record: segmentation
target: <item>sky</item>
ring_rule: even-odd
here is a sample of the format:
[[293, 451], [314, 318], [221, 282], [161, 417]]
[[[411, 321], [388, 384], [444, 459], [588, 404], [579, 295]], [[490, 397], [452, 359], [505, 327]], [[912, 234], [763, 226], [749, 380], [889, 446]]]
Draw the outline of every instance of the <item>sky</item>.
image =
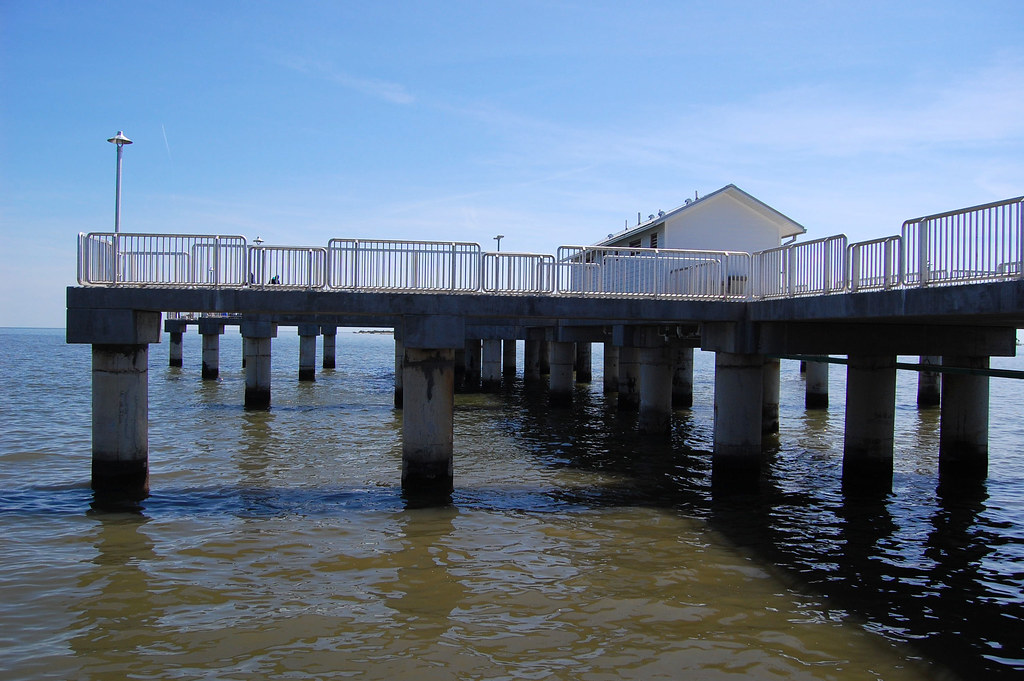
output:
[[1019, 0], [762, 2], [750, 0], [617, 2], [586, 1], [312, 2], [146, 2], [0, 0], [0, 317], [0, 326], [64, 327], [66, 287], [75, 285], [77, 233], [113, 231], [116, 149], [105, 140], [121, 130], [135, 142], [123, 150], [121, 231], [258, 236], [269, 244], [324, 246], [334, 237], [473, 241], [492, 251], [499, 233], [503, 251], [553, 253], [560, 245], [592, 243], [646, 216], [732, 183], [805, 226], [808, 239], [846, 233], [851, 242], [896, 234], [907, 219], [1024, 194], [1024, 6]]

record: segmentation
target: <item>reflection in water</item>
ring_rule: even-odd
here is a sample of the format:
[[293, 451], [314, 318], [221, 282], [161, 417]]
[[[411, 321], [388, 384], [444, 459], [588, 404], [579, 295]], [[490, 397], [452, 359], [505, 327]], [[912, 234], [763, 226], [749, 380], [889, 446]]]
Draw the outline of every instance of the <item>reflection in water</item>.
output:
[[[968, 678], [1010, 678], [1021, 670], [1024, 611], [1024, 499], [1011, 456], [1021, 433], [1002, 422], [993, 426], [993, 478], [980, 490], [936, 489], [937, 412], [897, 409], [897, 466], [890, 494], [856, 495], [842, 490], [842, 374], [833, 371], [832, 408], [814, 413], [803, 410], [803, 383], [792, 364], [783, 362], [782, 432], [765, 449], [768, 473], [756, 495], [713, 496], [709, 485], [713, 418], [708, 357], [698, 353], [694, 409], [676, 412], [671, 440], [636, 436], [636, 415], [619, 411], [601, 389], [599, 352], [593, 386], [577, 386], [572, 408], [552, 408], [545, 392], [513, 381], [498, 395], [459, 395], [456, 410], [456, 491], [443, 507], [423, 508], [400, 494], [401, 412], [392, 409], [390, 339], [339, 337], [339, 368], [303, 385], [296, 380], [297, 340], [278, 337], [274, 345], [273, 405], [269, 413], [242, 410], [243, 378], [237, 358], [222, 357], [220, 381], [199, 381], [197, 356], [180, 371], [151, 366], [151, 495], [141, 515], [82, 513], [88, 506], [88, 389], [69, 380], [88, 376], [89, 355], [58, 337], [49, 351], [66, 359], [63, 370], [38, 383], [54, 396], [34, 394], [31, 409], [12, 401], [8, 430], [0, 436], [0, 665], [6, 678], [322, 678], [357, 674], [370, 678], [676, 678], [921, 679], [916, 657], [939, 660], [925, 674], [951, 668]], [[0, 342], [0, 378], [9, 370], [12, 343]], [[83, 391], [82, 404], [66, 399]]]

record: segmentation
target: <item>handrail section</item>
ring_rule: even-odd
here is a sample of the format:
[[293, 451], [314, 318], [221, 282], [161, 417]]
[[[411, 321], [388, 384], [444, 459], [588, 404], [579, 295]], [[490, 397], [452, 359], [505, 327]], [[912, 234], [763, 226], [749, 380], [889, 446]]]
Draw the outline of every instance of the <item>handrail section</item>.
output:
[[331, 238], [326, 248], [249, 245], [242, 236], [94, 232], [78, 236], [77, 279], [81, 286], [243, 287], [351, 291], [431, 292], [739, 300], [778, 298], [1024, 278], [1024, 196], [905, 221], [900, 234], [851, 244], [843, 234], [751, 253], [740, 252], [586, 246], [561, 246], [555, 255], [509, 252], [485, 253], [478, 243]]

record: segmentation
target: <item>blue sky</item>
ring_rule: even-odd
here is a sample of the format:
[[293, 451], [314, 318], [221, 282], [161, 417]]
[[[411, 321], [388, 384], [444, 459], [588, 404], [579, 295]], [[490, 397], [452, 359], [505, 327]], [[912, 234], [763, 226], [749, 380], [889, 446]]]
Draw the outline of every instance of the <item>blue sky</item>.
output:
[[856, 241], [896, 233], [906, 218], [1024, 194], [1024, 2], [1002, 2], [563, 2], [39, 2], [0, 0], [0, 273], [0, 326], [64, 326], [64, 287], [74, 284], [76, 234], [113, 229], [115, 149], [105, 140], [121, 129], [136, 142], [124, 152], [122, 229], [128, 231], [243, 235], [281, 244], [322, 245], [335, 236], [477, 241], [489, 249], [500, 232], [503, 250], [552, 252], [560, 245], [593, 242], [643, 216], [733, 183], [808, 227], [807, 239], [843, 232]]

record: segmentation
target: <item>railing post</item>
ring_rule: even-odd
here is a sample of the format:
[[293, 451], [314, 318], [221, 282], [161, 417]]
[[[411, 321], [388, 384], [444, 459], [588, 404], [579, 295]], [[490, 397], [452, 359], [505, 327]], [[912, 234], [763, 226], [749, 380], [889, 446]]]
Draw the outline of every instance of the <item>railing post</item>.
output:
[[918, 227], [918, 256], [919, 278], [919, 286], [925, 286], [929, 282], [930, 277], [928, 251], [929, 247], [928, 221], [922, 221], [917, 223]]
[[795, 252], [791, 246], [786, 248], [785, 263], [787, 280], [786, 289], [786, 293], [787, 297], [792, 297], [793, 295], [795, 284], [795, 266], [794, 268]]
[[851, 269], [850, 284], [851, 292], [857, 292], [859, 288], [861, 273], [861, 248], [856, 245], [852, 245], [849, 250], [850, 256], [850, 265]]
[[214, 236], [214, 288], [219, 288], [220, 280], [220, 236]]
[[1017, 221], [1015, 233], [1017, 240], [1018, 259], [1017, 264], [1017, 278], [1024, 278], [1024, 200], [1016, 202], [1016, 214]]
[[823, 292], [827, 294], [831, 292], [832, 288], [832, 283], [831, 279], [832, 273], [831, 246], [830, 240], [822, 241], [823, 265], [823, 275], [824, 279], [823, 286]]
[[891, 264], [892, 256], [892, 239], [885, 239], [883, 243], [883, 289], [888, 290], [891, 286], [892, 268]]

